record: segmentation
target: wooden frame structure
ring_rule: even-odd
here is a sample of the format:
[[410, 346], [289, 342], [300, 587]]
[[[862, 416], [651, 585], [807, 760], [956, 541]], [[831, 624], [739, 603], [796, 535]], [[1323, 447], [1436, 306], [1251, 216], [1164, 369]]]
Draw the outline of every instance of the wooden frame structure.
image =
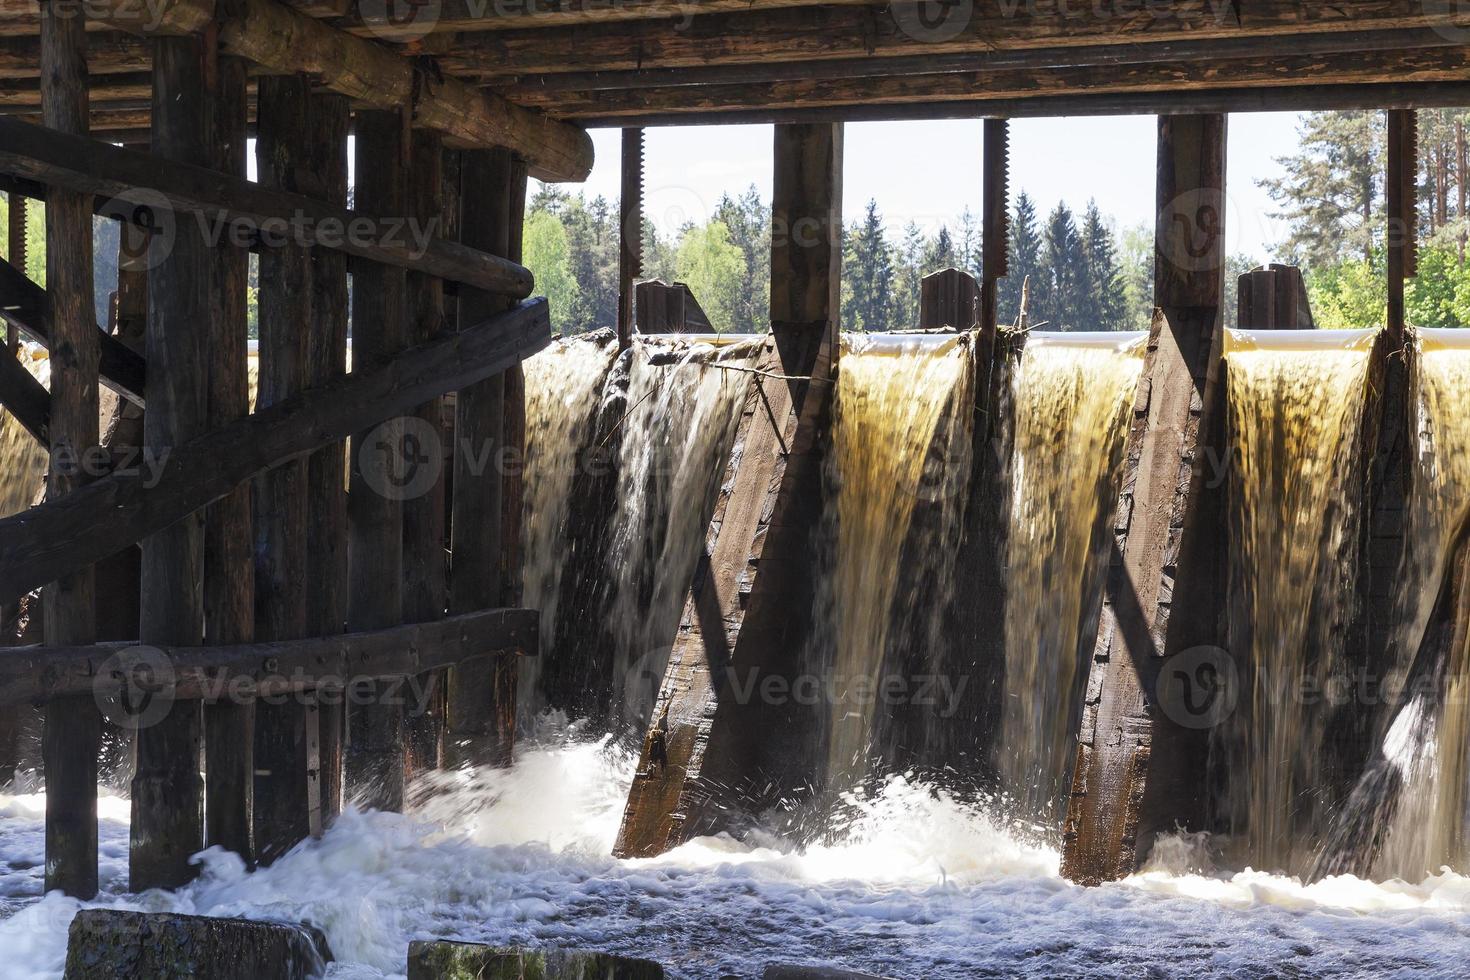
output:
[[[1225, 112], [1278, 109], [1391, 108], [1390, 208], [1409, 232], [1390, 249], [1390, 327], [1402, 338], [1402, 282], [1413, 273], [1413, 108], [1470, 104], [1470, 10], [1412, 0], [1276, 0], [1095, 5], [765, 0], [565, 0], [519, 5], [283, 0], [0, 0], [0, 190], [46, 202], [48, 291], [0, 265], [0, 307], [11, 352], [22, 333], [51, 349], [54, 381], [46, 392], [9, 356], [0, 359], [0, 400], [57, 459], [100, 459], [129, 446], [168, 460], [159, 477], [53, 466], [46, 503], [0, 523], [0, 604], [42, 589], [46, 647], [7, 655], [0, 669], [0, 701], [47, 704], [48, 885], [84, 897], [96, 891], [95, 763], [99, 721], [92, 695], [117, 689], [97, 617], [101, 593], [119, 591], [99, 564], [141, 548], [136, 639], [162, 651], [182, 706], [137, 734], [132, 887], [183, 883], [190, 854], [208, 841], [266, 862], [331, 818], [343, 784], [381, 806], [401, 806], [405, 770], [449, 760], [505, 763], [514, 741], [515, 653], [535, 653], [534, 614], [515, 609], [519, 480], [474, 464], [524, 440], [523, 358], [549, 343], [549, 314], [518, 254], [527, 177], [581, 181], [593, 166], [586, 125], [623, 128], [619, 342], [628, 346], [640, 259], [643, 126], [776, 122], [776, 242], [772, 258], [772, 372], [809, 381], [760, 394], [773, 425], [753, 427], [754, 393], [730, 475], [756, 502], [722, 500], [722, 524], [680, 629], [670, 739], [682, 769], [677, 785], [635, 784], [619, 849], [650, 854], [707, 824], [701, 778], [727, 779], [771, 720], [722, 707], [699, 655], [710, 650], [776, 671], [780, 612], [805, 595], [802, 558], [835, 330], [842, 121], [986, 117], [983, 277], [973, 307], [986, 351], [996, 347], [996, 282], [1006, 275], [1007, 118], [1074, 113], [1160, 116], [1157, 312], [1132, 432], [1108, 598], [1088, 692], [1065, 840], [1064, 870], [1082, 882], [1126, 874], [1148, 825], [1178, 815], [1189, 762], [1149, 694], [1164, 661], [1194, 637], [1176, 608], [1208, 591], [1210, 570], [1195, 567], [1189, 530], [1199, 520], [1198, 455], [1218, 409]], [[93, 322], [91, 232], [94, 213], [125, 223], [134, 252], [118, 303], [142, 329], [133, 344]], [[244, 373], [246, 252], [262, 261], [260, 387], [252, 412]], [[407, 731], [389, 682], [406, 676], [442, 677], [447, 689]], [[106, 447], [97, 423], [99, 383], [125, 397], [142, 432]], [[329, 699], [341, 665], [377, 700], [341, 713]], [[438, 469], [414, 494], [399, 496], [408, 429], [419, 435], [413, 462]], [[244, 678], [236, 702], [206, 696], [219, 677]], [[348, 209], [347, 137], [355, 127], [358, 186]], [[805, 247], [785, 236], [802, 219], [825, 231]], [[246, 180], [245, 139], [257, 135], [257, 181]], [[349, 269], [356, 361], [346, 372]], [[24, 226], [11, 221], [8, 257], [24, 257]], [[257, 700], [285, 690], [307, 695], [279, 710]], [[434, 233], [405, 241], [410, 219]], [[202, 741], [208, 779], [193, 765]]]

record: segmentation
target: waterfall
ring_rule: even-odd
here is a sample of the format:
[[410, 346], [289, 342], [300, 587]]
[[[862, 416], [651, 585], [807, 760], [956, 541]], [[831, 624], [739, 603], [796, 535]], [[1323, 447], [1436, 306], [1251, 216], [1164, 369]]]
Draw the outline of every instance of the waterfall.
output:
[[[4, 470], [0, 477], [0, 517], [8, 517], [26, 510], [38, 497], [43, 489], [48, 462], [48, 454], [8, 411], [0, 405], [0, 459], [4, 459]], [[21, 347], [20, 360], [43, 385], [49, 385], [49, 361], [44, 350], [28, 344]]]
[[[828, 781], [840, 787], [866, 775], [876, 722], [893, 709], [889, 701], [914, 697], [914, 678], [888, 674], [886, 666], [895, 619], [895, 599], [904, 611], [921, 605], [932, 612], [944, 610], [943, 594], [898, 595], [906, 578], [899, 569], [917, 505], [926, 497], [941, 500], [949, 517], [938, 521], [938, 526], [957, 526], [963, 482], [952, 480], [945, 462], [956, 457], [935, 440], [943, 421], [973, 404], [971, 357], [959, 337], [893, 337], [846, 335], [843, 340], [833, 419], [833, 447], [827, 470], [829, 501], [835, 499], [836, 549], [828, 599], [835, 617], [835, 641], [826, 678], [828, 691], [827, 770]], [[936, 542], [937, 550], [914, 560], [933, 564], [947, 554], [951, 565], [957, 540]], [[940, 460], [939, 473], [926, 473], [926, 464]], [[957, 423], [946, 427], [950, 433], [964, 428]]]
[[1077, 336], [1032, 334], [1013, 383], [1015, 422], [1005, 608], [1005, 688], [997, 760], [1004, 791], [1015, 798], [1029, 818], [1046, 817], [1063, 800], [1073, 753], [1075, 726], [1096, 624], [1110, 533], [1107, 526], [1114, 504], [1127, 416], [1143, 365], [1138, 335]]
[[1212, 753], [1226, 784], [1222, 804], [1234, 836], [1235, 858], [1256, 868], [1302, 870], [1333, 809], [1327, 730], [1333, 708], [1326, 693], [1348, 680], [1342, 654], [1343, 635], [1352, 611], [1360, 487], [1352, 479], [1374, 331], [1230, 332], [1226, 360], [1231, 485], [1230, 566], [1230, 649], [1243, 684], [1236, 712], [1213, 733]]

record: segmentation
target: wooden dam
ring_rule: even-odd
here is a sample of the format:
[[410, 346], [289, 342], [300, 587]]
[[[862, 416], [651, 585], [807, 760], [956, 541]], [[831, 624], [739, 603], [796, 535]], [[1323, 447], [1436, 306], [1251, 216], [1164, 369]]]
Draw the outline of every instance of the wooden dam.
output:
[[[709, 329], [696, 297], [641, 279], [643, 128], [741, 122], [774, 124], [770, 331], [726, 364], [737, 411], [688, 580], [677, 583], [678, 621], [661, 643], [654, 702], [636, 719], [643, 752], [613, 853], [648, 858], [825, 787], [815, 719], [785, 701], [737, 696], [728, 677], [793, 686], [816, 639], [824, 497], [844, 349], [840, 318], [843, 123], [868, 120], [984, 119], [983, 159], [946, 162], [928, 177], [983, 187], [983, 275], [930, 270], [919, 327], [962, 344], [966, 376], [934, 417], [964, 416], [964, 495], [953, 515], [955, 599], [944, 629], [945, 669], [976, 691], [940, 764], [979, 770], [1006, 730], [993, 704], [1008, 681], [997, 617], [1008, 589], [1003, 508], [1017, 427], [1011, 384], [1028, 342], [1026, 324], [1000, 324], [996, 284], [1007, 275], [1008, 119], [1036, 116], [1139, 114], [1157, 116], [1154, 318], [1125, 402], [1117, 479], [1095, 531], [1105, 547], [1097, 603], [1082, 602], [1080, 707], [1068, 724], [1057, 832], [1065, 877], [1089, 886], [1131, 875], [1159, 832], [1221, 820], [1210, 723], [1184, 711], [1211, 651], [1232, 648], [1230, 500], [1211, 468], [1230, 453], [1225, 361], [1231, 331], [1310, 329], [1300, 273], [1280, 266], [1225, 282], [1226, 148], [1231, 112], [1357, 108], [1388, 113], [1387, 325], [1364, 346], [1368, 396], [1352, 409], [1351, 485], [1362, 488], [1361, 513], [1337, 556], [1358, 571], [1341, 625], [1344, 661], [1373, 671], [1394, 655], [1396, 574], [1404, 559], [1419, 349], [1404, 313], [1404, 283], [1415, 276], [1416, 109], [1470, 105], [1470, 11], [1416, 0], [1106, 3], [1082, 11], [1062, 3], [752, 0], [549, 0], [544, 4], [324, 0], [0, 0], [0, 187], [11, 201], [7, 262], [0, 265], [0, 402], [48, 471], [0, 525], [0, 767], [14, 768], [23, 714], [40, 711], [47, 887], [86, 900], [98, 893], [98, 779], [110, 701], [147, 720], [131, 733], [129, 891], [181, 888], [199, 872], [191, 857], [215, 844], [262, 868], [330, 825], [348, 801], [401, 812], [413, 782], [433, 770], [511, 765], [526, 677], [589, 717], [609, 714], [596, 622], [574, 613], [595, 589], [613, 481], [580, 475], [569, 488], [568, 557], [554, 636], [524, 597], [528, 360], [553, 344], [550, 313], [521, 257], [527, 181], [582, 182], [594, 165], [589, 127], [622, 130], [620, 307], [608, 358], [653, 335]], [[1371, 720], [1331, 718], [1328, 769], [1344, 800], [1376, 753]], [[98, 322], [93, 227], [99, 219], [121, 226], [109, 320]], [[575, 454], [607, 449], [638, 404], [600, 403]], [[45, 208], [45, 288], [26, 276], [26, 209]], [[252, 253], [259, 264], [259, 338], [251, 355], [246, 282]], [[42, 347], [49, 356], [45, 385], [20, 360]], [[1239, 290], [1239, 323], [1225, 323], [1225, 290]], [[941, 519], [921, 502], [912, 521]]]

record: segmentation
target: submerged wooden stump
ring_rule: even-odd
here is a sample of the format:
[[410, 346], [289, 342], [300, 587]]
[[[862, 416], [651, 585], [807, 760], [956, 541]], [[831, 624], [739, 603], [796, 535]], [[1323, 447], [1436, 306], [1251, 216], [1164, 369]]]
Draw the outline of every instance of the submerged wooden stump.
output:
[[665, 975], [662, 966], [655, 962], [603, 953], [552, 949], [540, 950], [495, 947], [468, 943], [415, 941], [409, 946], [407, 980], [661, 980]]
[[303, 980], [321, 975], [332, 956], [325, 938], [316, 928], [296, 924], [98, 909], [80, 911], [70, 926], [65, 980], [117, 980], [121, 978], [199, 977], [220, 980]]

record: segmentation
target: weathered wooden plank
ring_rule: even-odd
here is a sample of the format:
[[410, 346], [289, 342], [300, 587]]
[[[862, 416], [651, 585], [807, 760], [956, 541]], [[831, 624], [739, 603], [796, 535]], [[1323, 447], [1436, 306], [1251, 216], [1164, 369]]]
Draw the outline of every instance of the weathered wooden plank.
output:
[[[149, 364], [144, 449], [159, 454], [187, 444], [206, 432], [209, 377], [208, 330], [199, 328], [220, 308], [214, 257], [203, 231], [185, 222], [169, 242], [153, 237], [145, 352]], [[176, 706], [165, 718], [136, 732], [136, 767], [132, 785], [130, 885], [136, 892], [153, 887], [174, 888], [191, 881], [198, 869], [189, 861], [203, 843], [203, 788], [198, 765], [203, 735], [200, 705]], [[178, 510], [173, 519], [142, 540], [140, 641], [194, 647], [204, 640], [204, 607], [201, 587], [203, 526], [199, 505]], [[158, 158], [200, 167], [215, 163], [211, 125], [216, 111], [210, 81], [214, 67], [212, 54], [200, 40], [168, 38], [154, 41], [154, 119], [152, 147]], [[125, 540], [108, 554], [133, 543]]]
[[1314, 323], [1304, 279], [1299, 268], [1276, 263], [1272, 263], [1240, 276], [1237, 282], [1237, 325], [1242, 329], [1314, 329]]
[[[305, 247], [327, 246], [357, 257], [401, 268], [410, 268], [483, 289], [522, 297], [531, 293], [532, 275], [518, 264], [433, 237], [409, 226], [399, 215], [351, 211], [301, 195], [273, 189], [199, 165], [165, 159], [94, 140], [50, 131], [12, 118], [0, 117], [0, 171], [109, 199], [102, 210], [110, 216], [127, 220], [146, 220], [148, 212], [178, 233], [245, 234]], [[184, 220], [184, 215], [198, 216], [204, 220]]]
[[[51, 313], [55, 343], [51, 359], [51, 461], [47, 483], [48, 500], [63, 497], [87, 481], [80, 455], [99, 445], [98, 347], [93, 308], [93, 262], [90, 202], [81, 194], [53, 194], [46, 208], [46, 274], [57, 294]], [[80, 696], [46, 705], [42, 748], [47, 784], [45, 828], [47, 890], [59, 889], [78, 898], [89, 899], [98, 891], [96, 781], [101, 718], [95, 704]], [[57, 130], [85, 137], [88, 124], [86, 41], [83, 23], [76, 17], [49, 16], [42, 25], [41, 58], [45, 124]], [[46, 587], [43, 593], [45, 642], [54, 646], [92, 642], [96, 637], [95, 570], [82, 565]]]
[[6, 350], [0, 358], [0, 403], [41, 446], [50, 449], [51, 396], [46, 389], [17, 359], [13, 352]]
[[31, 646], [8, 648], [0, 661], [0, 704], [38, 703], [60, 697], [97, 692], [106, 697], [130, 689], [140, 693], [154, 684], [147, 672], [158, 667], [157, 688], [178, 701], [217, 696], [224, 692], [248, 699], [330, 687], [340, 697], [350, 683], [402, 677], [492, 654], [531, 656], [538, 654], [538, 616], [534, 610], [492, 609], [426, 623], [334, 636], [204, 647], [140, 647], [132, 641], [59, 648]]
[[925, 276], [921, 281], [919, 320], [918, 326], [922, 329], [935, 329], [947, 327], [959, 331], [971, 330], [977, 321], [978, 309], [977, 303], [978, 293], [975, 279], [967, 273], [951, 268], [937, 271]]
[[[0, 601], [9, 601], [67, 572], [118, 551], [222, 497], [241, 482], [270, 467], [315, 450], [435, 397], [495, 374], [544, 348], [551, 340], [546, 300], [537, 298], [470, 329], [406, 353], [384, 369], [354, 373], [172, 448], [157, 479], [149, 473], [115, 474], [0, 523]], [[108, 513], [109, 521], [98, 524], [96, 514]]]
[[[415, 41], [430, 33], [518, 30], [575, 25], [587, 25], [632, 20], [655, 20], [685, 23], [694, 16], [714, 13], [760, 11], [807, 5], [812, 0], [626, 0], [612, 4], [604, 0], [504, 0], [498, 3], [484, 3], [479, 0], [445, 0], [430, 10], [378, 5], [366, 10], [361, 5], [336, 25], [352, 33], [405, 42]], [[835, 4], [862, 4], [868, 0], [823, 0]]]
[[[252, 818], [254, 770], [254, 706], [245, 698], [222, 697], [204, 705], [205, 749], [205, 841], [253, 860]], [[250, 484], [243, 484], [209, 507], [205, 514], [203, 576], [206, 642], [213, 645], [248, 643], [254, 639], [254, 592], [252, 502]], [[210, 321], [208, 426], [215, 429], [247, 415], [250, 409], [248, 367], [248, 254], [241, 248], [225, 245], [215, 251], [219, 311]], [[246, 86], [247, 65], [237, 58], [219, 58], [216, 71], [215, 168], [242, 177], [247, 173]], [[134, 230], [123, 225], [124, 238]]]
[[523, 156], [543, 179], [581, 181], [589, 174], [593, 160], [592, 142], [585, 132], [477, 89], [457, 79], [435, 75], [387, 46], [349, 35], [273, 0], [238, 0], [222, 7], [213, 0], [180, 0], [153, 12], [152, 24], [139, 24], [134, 0], [95, 0], [92, 9], [119, 29], [152, 33], [196, 34], [209, 30], [225, 53], [246, 58], [270, 72], [310, 74], [319, 84], [375, 109], [398, 112], [409, 106], [414, 124], [436, 130], [468, 147], [506, 146]]
[[626, 350], [631, 346], [635, 323], [635, 306], [634, 283], [642, 274], [643, 232], [643, 170], [644, 136], [642, 128], [627, 128], [622, 131], [621, 162], [621, 191], [619, 199], [619, 283], [617, 331], [620, 349]]
[[1396, 108], [1387, 113], [1388, 144], [1385, 194], [1388, 212], [1387, 248], [1388, 288], [1387, 327], [1396, 338], [1403, 338], [1406, 329], [1405, 298], [1406, 281], [1415, 276], [1417, 260], [1418, 144], [1417, 116], [1412, 112]]
[[[0, 264], [0, 317], [43, 346], [51, 346], [51, 326], [50, 301], [46, 291], [32, 281], [22, 272], [7, 261]], [[98, 327], [99, 367], [102, 381], [111, 389], [137, 404], [143, 404], [146, 374], [144, 358]]]
[[1222, 410], [1221, 377], [1226, 119], [1220, 115], [1160, 119], [1155, 291], [1156, 312], [1125, 451], [1125, 469], [1115, 525], [1116, 541], [1081, 720], [1071, 794], [1064, 830], [1063, 875], [1090, 885], [1130, 874], [1155, 832], [1198, 816], [1204, 772], [1190, 755], [1204, 727], [1176, 688], [1193, 673], [1173, 675], [1170, 658], [1181, 651], [1200, 658], [1217, 642], [1223, 591], [1214, 577], [1219, 549], [1212, 546], [1219, 521], [1201, 519], [1205, 503], [1204, 452]]
[[[350, 548], [348, 629], [357, 630], [388, 627], [403, 622], [403, 500], [418, 488], [405, 481], [404, 419], [396, 418], [353, 435], [348, 506]], [[402, 811], [404, 799], [405, 757], [403, 738], [404, 705], [396, 689], [381, 684], [372, 696], [348, 705], [348, 739], [344, 761], [346, 791], [377, 809]], [[379, 266], [354, 274], [352, 334], [354, 362], [369, 368], [387, 366], [408, 344], [405, 274], [400, 270]], [[388, 213], [406, 213], [408, 187], [409, 135], [399, 114], [373, 111], [357, 113], [355, 148], [356, 198]]]
[[806, 381], [764, 382], [753, 375], [720, 496], [661, 687], [654, 728], [645, 744], [614, 851], [619, 857], [652, 856], [720, 826], [724, 805], [761, 809], [761, 789], [740, 800], [731, 799], [752, 771], [761, 771], [766, 793], [780, 794], [811, 778], [797, 757], [777, 747], [783, 734], [800, 730], [798, 720], [781, 708], [737, 697], [728, 671], [793, 678], [808, 626], [813, 592], [810, 537], [820, 513], [820, 435], [829, 406], [839, 304], [842, 130], [831, 125], [776, 129], [771, 298], [772, 337], [757, 369]]
[[[982, 273], [978, 322], [982, 337], [992, 348], [998, 323], [998, 298], [999, 280], [1009, 275], [1009, 122], [1004, 119], [986, 119], [983, 126], [982, 189]], [[977, 384], [977, 393], [984, 390], [982, 385]]]
[[[255, 635], [262, 640], [292, 640], [308, 634], [308, 536], [307, 460], [300, 457], [262, 473], [254, 482]], [[256, 705], [253, 822], [257, 854], [261, 863], [269, 864], [311, 833], [309, 746], [317, 736], [307, 728], [316, 718], [299, 699]], [[260, 254], [259, 324], [257, 409], [266, 409], [306, 390], [309, 339], [316, 329], [311, 252], [291, 243]], [[258, 90], [257, 174], [261, 185], [295, 195], [306, 192], [303, 177], [314, 163], [309, 147], [314, 129], [308, 83], [302, 75], [261, 78]]]

